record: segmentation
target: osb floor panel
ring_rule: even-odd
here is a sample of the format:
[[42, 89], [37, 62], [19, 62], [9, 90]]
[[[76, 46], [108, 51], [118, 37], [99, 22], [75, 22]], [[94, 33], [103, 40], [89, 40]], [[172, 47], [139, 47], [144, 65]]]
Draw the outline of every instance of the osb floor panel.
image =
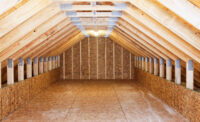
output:
[[50, 122], [48, 121], [57, 122], [186, 122], [187, 120], [173, 109], [169, 107], [144, 89], [133, 81], [62, 81], [54, 84], [41, 94], [34, 98], [32, 101], [16, 111], [3, 120], [3, 122], [24, 122], [28, 121], [39, 122]]

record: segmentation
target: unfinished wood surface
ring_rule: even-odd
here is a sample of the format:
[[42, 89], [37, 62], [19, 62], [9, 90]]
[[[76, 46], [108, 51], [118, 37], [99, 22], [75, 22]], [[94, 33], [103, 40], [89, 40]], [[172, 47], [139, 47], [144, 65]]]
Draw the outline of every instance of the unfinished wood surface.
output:
[[[71, 56], [67, 58], [69, 63], [65, 64], [65, 68], [71, 70], [68, 70], [68, 74], [70, 74], [70, 78], [66, 76], [66, 79], [80, 79], [80, 75], [75, 74], [75, 72], [77, 72], [81, 74], [81, 79], [116, 79], [113, 77], [115, 73], [116, 78], [121, 79], [134, 79], [134, 58], [131, 58], [132, 56], [134, 57], [134, 55], [132, 54], [127, 50], [123, 48], [119, 45], [113, 42], [111, 39], [102, 37], [90, 37], [82, 40], [71, 48], [66, 51], [65, 54], [66, 57], [70, 55]], [[119, 76], [116, 72], [117, 72], [121, 73], [120, 74]], [[116, 65], [118, 66], [116, 69]], [[118, 60], [120, 61], [115, 61]]]
[[105, 44], [106, 42], [106, 78], [109, 79], [113, 79], [114, 75], [113, 77], [113, 61], [114, 59], [113, 54], [114, 52], [113, 49], [114, 48], [113, 45], [114, 47], [113, 42], [112, 40], [107, 38]]
[[66, 65], [65, 69], [66, 67], [66, 72], [65, 76], [66, 74], [66, 79], [72, 79], [72, 48], [71, 48], [65, 52], [66, 56], [65, 54], [65, 67]]
[[81, 68], [80, 61], [80, 42], [76, 44], [73, 46], [73, 62], [72, 60], [73, 64], [73, 79], [80, 79], [80, 69], [81, 71], [80, 66]]
[[105, 59], [106, 61], [105, 56], [105, 38], [99, 38], [98, 41], [98, 58], [97, 56], [98, 60], [98, 79], [105, 79], [105, 67], [106, 69], [105, 64]]
[[89, 46], [88, 44], [89, 44], [88, 38], [86, 38], [82, 40], [81, 43], [81, 79], [89, 79], [89, 54], [88, 50]]

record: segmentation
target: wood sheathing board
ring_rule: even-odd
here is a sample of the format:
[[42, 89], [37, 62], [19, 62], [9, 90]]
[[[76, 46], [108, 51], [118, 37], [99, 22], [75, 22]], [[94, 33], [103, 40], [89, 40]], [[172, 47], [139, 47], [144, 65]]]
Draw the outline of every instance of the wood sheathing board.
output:
[[81, 78], [84, 79], [89, 79], [89, 57], [88, 52], [89, 54], [88, 47], [88, 41], [89, 43], [88, 38], [86, 38], [82, 40], [81, 43]]
[[89, 37], [91, 38], [86, 38], [82, 40], [77, 44], [72, 47], [65, 52], [66, 62], [65, 61], [66, 73], [66, 79], [134, 79], [134, 55], [119, 45], [108, 38], [100, 37], [102, 38], [93, 37]]
[[123, 73], [123, 63], [122, 59], [123, 59], [122, 55], [123, 53], [123, 49], [119, 44], [115, 43], [115, 58], [114, 56], [115, 64], [115, 68], [114, 66], [115, 70], [115, 79], [123, 79], [123, 75], [122, 77]]
[[156, 96], [169, 105], [174, 108], [189, 120], [192, 122], [199, 122], [200, 120], [200, 93], [186, 88], [182, 85], [178, 85], [173, 82], [168, 81], [165, 79], [151, 74], [147, 72], [142, 71], [138, 69], [135, 69], [136, 77], [137, 75], [136, 80], [138, 81], [149, 90]]
[[60, 57], [60, 67], [61, 65], [60, 70], [60, 77], [62, 80], [63, 76], [63, 67], [64, 69], [63, 64], [63, 54], [61, 54]]
[[113, 75], [114, 77], [113, 72], [113, 41], [109, 39], [107, 39], [106, 42], [106, 78], [109, 79], [113, 79]]
[[99, 38], [98, 41], [98, 79], [105, 79], [105, 38]]
[[97, 79], [97, 48], [98, 48], [97, 44], [98, 38], [90, 38], [90, 44], [89, 42], [90, 46], [90, 79]]
[[60, 73], [60, 69], [55, 69], [51, 71], [46, 73], [41, 74], [32, 78], [30, 78], [20, 82], [16, 82], [15, 84], [7, 86], [4, 86], [0, 91], [0, 96], [1, 94], [0, 101], [0, 120], [4, 118], [21, 106], [23, 106], [30, 100], [41, 92], [51, 84], [59, 80], [59, 77], [57, 77]]
[[123, 79], [130, 79], [130, 68], [131, 64], [129, 63], [131, 63], [130, 58], [130, 53], [125, 49], [123, 49]]
[[73, 46], [73, 79], [80, 79], [80, 43], [77, 43], [77, 44]]
[[132, 79], [136, 78], [134, 77], [135, 73], [135, 66], [134, 68], [135, 64], [135, 57], [132, 53], [131, 55], [131, 68], [130, 66], [131, 74], [131, 79]]
[[69, 50], [67, 50], [65, 54], [66, 54], [65, 59], [65, 66], [66, 64], [65, 71], [66, 79], [72, 79], [72, 66], [73, 68], [72, 61], [72, 51], [73, 51], [71, 47]]

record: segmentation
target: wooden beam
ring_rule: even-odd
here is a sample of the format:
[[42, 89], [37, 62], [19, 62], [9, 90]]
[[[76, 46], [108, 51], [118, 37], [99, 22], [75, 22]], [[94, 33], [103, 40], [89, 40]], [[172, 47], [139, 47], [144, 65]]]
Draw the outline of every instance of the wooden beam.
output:
[[[0, 28], [1, 26], [0, 30], [1, 34], [0, 32], [0, 38], [4, 35], [9, 32], [13, 29], [17, 27], [17, 26], [21, 24], [34, 15], [51, 4], [52, 2], [49, 0], [28, 0], [30, 1], [26, 1], [22, 2], [22, 5], [18, 6], [17, 5], [17, 9], [11, 10], [7, 13], [8, 15], [3, 18], [0, 19]], [[12, 10], [12, 14], [11, 12]]]
[[26, 69], [27, 67], [26, 74], [27, 78], [31, 78], [32, 76], [32, 60], [29, 56], [27, 59], [26, 66], [27, 64]]
[[68, 8], [61, 8], [61, 10], [66, 11], [94, 11], [92, 10], [101, 11], [109, 11], [107, 10], [112, 11], [119, 11], [123, 10], [123, 9], [115, 7], [116, 6], [108, 5], [98, 5], [94, 6], [88, 5], [72, 5], [72, 7]]
[[49, 56], [48, 61], [48, 70], [51, 71], [52, 69], [52, 58], [53, 57]]
[[120, 32], [122, 37], [123, 36], [128, 39], [132, 42], [132, 45], [138, 45], [141, 49], [142, 47], [143, 51], [149, 52], [147, 53], [151, 56], [159, 57], [159, 55], [158, 55], [151, 50], [148, 48], [150, 47], [148, 47], [144, 44], [140, 43], [134, 38], [130, 35], [126, 34], [129, 32], [125, 31], [127, 32], [121, 32], [123, 31], [115, 28], [115, 31], [116, 29], [119, 34]]
[[24, 57], [28, 57], [29, 56], [33, 57], [33, 55], [36, 56], [39, 54], [36, 52], [45, 52], [45, 50], [49, 50], [49, 45], [56, 45], [54, 44], [58, 43], [59, 40], [65, 37], [67, 36], [65, 35], [70, 35], [68, 34], [74, 30], [74, 29], [72, 25], [67, 25], [69, 26], [66, 26], [63, 28], [57, 33], [53, 36], [39, 44], [33, 47], [31, 51], [25, 53], [24, 56]]
[[153, 74], [154, 72], [154, 67], [153, 58], [151, 56], [149, 59], [149, 73]]
[[10, 85], [14, 84], [14, 64], [12, 59], [8, 59], [7, 70], [7, 84]]
[[[200, 18], [200, 10], [193, 6], [196, 4], [191, 1], [198, 1], [199, 3], [197, 6], [199, 5], [199, 8], [200, 8], [200, 0], [180, 0], [182, 1], [178, 0], [155, 0], [164, 6], [169, 9], [176, 14], [192, 25], [196, 28], [200, 30], [200, 22], [199, 24]], [[193, 3], [194, 5], [191, 4]]]
[[52, 41], [54, 42], [49, 43], [43, 47], [40, 47], [39, 51], [34, 52], [36, 53], [30, 54], [33, 55], [37, 55], [42, 56], [48, 53], [49, 52], [54, 50], [57, 49], [67, 41], [68, 41], [68, 39], [72, 38], [78, 34], [79, 32], [80, 34], [80, 30], [79, 30], [76, 28], [72, 27], [71, 29], [67, 31], [61, 36], [57, 38], [55, 38], [57, 39]]
[[39, 74], [45, 73], [44, 72], [44, 60], [42, 56], [39, 58]]
[[64, 20], [58, 24], [47, 31], [36, 39], [31, 42], [19, 50], [11, 56], [10, 57], [14, 59], [16, 59], [20, 57], [24, 57], [26, 53], [34, 51], [36, 48], [42, 45], [46, 42], [50, 42], [53, 41], [54, 38], [61, 33], [61, 30], [62, 32], [64, 28], [69, 29], [67, 25], [69, 25], [70, 22], [65, 19], [66, 20]]
[[142, 39], [138, 36], [136, 34], [132, 33], [133, 30], [126, 27], [124, 27], [116, 25], [116, 27], [122, 30], [127, 34], [136, 40], [133, 41], [136, 41], [141, 44], [138, 45], [140, 45], [145, 49], [151, 51], [149, 52], [153, 52], [154, 56], [156, 56], [158, 59], [161, 55], [161, 57], [167, 58], [167, 56], [161, 52], [161, 51], [157, 49], [152, 45], [150, 44], [146, 41]]
[[200, 0], [188, 0], [195, 5], [200, 8]]
[[[129, 23], [130, 23], [136, 28], [149, 37], [155, 41], [159, 44], [166, 48], [166, 50], [170, 51], [172, 55], [173, 54], [174, 54], [179, 58], [184, 61], [184, 62], [182, 62], [183, 65], [182, 66], [186, 67], [184, 63], [185, 62], [187, 62], [188, 59], [190, 59], [190, 57], [178, 49], [177, 48], [177, 47], [173, 45], [154, 32], [153, 33], [152, 29], [148, 28], [141, 23], [138, 19], [126, 14], [125, 13], [122, 17], [124, 21], [125, 20]], [[199, 63], [195, 62], [194, 63], [195, 67], [199, 72], [200, 67]], [[168, 56], [172, 59], [175, 59], [170, 56]], [[170, 53], [166, 53], [164, 54], [168, 54]]]
[[[151, 0], [135, 0], [133, 1], [135, 2], [131, 1], [132, 4], [143, 11], [148, 15], [158, 22], [163, 26], [170, 30], [175, 34], [181, 38], [180, 40], [178, 37], [173, 36], [173, 38], [169, 39], [179, 40], [180, 44], [183, 46], [187, 47], [188, 45], [188, 43], [197, 49], [198, 50], [200, 50], [200, 41], [197, 40], [200, 40], [200, 35], [196, 34], [199, 30], [192, 28], [194, 27], [190, 25], [185, 22], [178, 17], [172, 12], [171, 12], [157, 3]], [[192, 16], [196, 14], [194, 13], [193, 13], [189, 15]], [[198, 14], [199, 16], [200, 18], [200, 14]], [[136, 10], [135, 8], [134, 12]], [[171, 2], [170, 5], [172, 4]], [[133, 6], [132, 9], [133, 11]], [[189, 16], [188, 18], [190, 18]], [[199, 27], [198, 29], [200, 29]], [[172, 33], [171, 35], [173, 35]], [[187, 43], [185, 43], [186, 41]], [[200, 10], [199, 11], [200, 13]], [[185, 12], [184, 13], [185, 15]]]
[[190, 60], [187, 62], [186, 76], [186, 88], [191, 89], [193, 90], [194, 86], [194, 75], [193, 62], [194, 61]]
[[19, 58], [18, 63], [18, 81], [23, 81], [24, 79], [24, 62], [23, 58]]
[[166, 79], [170, 81], [172, 80], [172, 63], [171, 59], [167, 59], [166, 64]]
[[75, 44], [84, 38], [83, 34], [81, 33], [78, 34], [72, 38], [68, 40], [65, 44], [61, 45], [60, 48], [58, 48], [54, 50], [53, 50], [46, 54], [46, 55], [50, 55], [51, 56], [60, 54]]
[[175, 63], [175, 83], [180, 85], [181, 83], [181, 60], [179, 59], [177, 59]]
[[159, 66], [158, 68], [158, 59], [156, 58], [154, 58], [154, 75], [158, 76], [159, 71], [158, 70]]
[[158, 43], [147, 35], [142, 32], [135, 27], [134, 25], [135, 25], [133, 21], [132, 23], [132, 20], [126, 18], [126, 20], [122, 19], [119, 20], [117, 24], [119, 24], [119, 26], [121, 26], [125, 27], [131, 31], [134, 35], [140, 38], [144, 41], [147, 41], [145, 42], [150, 44], [148, 45], [150, 45], [157, 50], [158, 50], [159, 53], [158, 54], [162, 57], [166, 59], [168, 57], [169, 57], [175, 60], [176, 58], [177, 60], [177, 55], [176, 57], [173, 53], [168, 50], [163, 46]]
[[131, 52], [137, 55], [146, 56], [148, 55], [143, 51], [141, 50], [143, 49], [141, 49], [135, 45], [131, 44], [131, 42], [127, 40], [127, 37], [126, 39], [121, 36], [119, 36], [119, 33], [115, 31], [113, 31], [110, 36], [111, 39], [115, 42], [124, 47]]
[[164, 74], [165, 74], [164, 70], [165, 68], [164, 63], [164, 59], [162, 58], [160, 58], [160, 63], [159, 61], [160, 65], [159, 67], [160, 69], [159, 76], [162, 78], [164, 78]]
[[33, 69], [33, 73], [35, 77], [36, 76], [39, 74], [38, 71], [38, 58], [36, 56], [34, 59]]
[[[156, 21], [147, 15], [145, 13], [134, 7], [132, 7], [125, 10], [129, 15], [130, 15], [139, 21], [147, 27], [154, 31], [155, 32], [163, 38], [167, 40], [168, 42], [175, 46], [183, 52], [198, 62], [200, 62], [200, 58], [199, 54], [200, 52], [196, 49], [181, 39], [173, 33], [167, 29], [162, 25], [160, 24]], [[151, 22], [151, 24], [148, 23]]]
[[[0, 39], [0, 43], [2, 43], [2, 45], [0, 48], [1, 54], [0, 52], [1, 57], [0, 60], [3, 60], [10, 56], [17, 51], [30, 42], [35, 39], [43, 33], [45, 32], [55, 25], [56, 22], [64, 19], [65, 17], [61, 12], [60, 14], [58, 9], [58, 11], [54, 10], [51, 9], [53, 8], [47, 8], [47, 9], [43, 11], [37, 15], [32, 18], [32, 21], [27, 21], [21, 25], [16, 28], [12, 31], [2, 38]], [[51, 12], [48, 14], [46, 13]], [[5, 55], [3, 54], [8, 53]], [[51, 19], [50, 20], [50, 21], [47, 20]], [[12, 52], [11, 50], [12, 48]], [[38, 19], [39, 18], [41, 19]], [[36, 27], [38, 28], [35, 28]], [[25, 30], [27, 31], [24, 31]]]
[[44, 60], [44, 73], [48, 72], [48, 57], [45, 57]]

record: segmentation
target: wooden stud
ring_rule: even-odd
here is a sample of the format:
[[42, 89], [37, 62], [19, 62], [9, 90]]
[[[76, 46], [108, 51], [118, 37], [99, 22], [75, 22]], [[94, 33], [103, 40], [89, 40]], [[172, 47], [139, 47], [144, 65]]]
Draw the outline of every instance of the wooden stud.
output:
[[136, 59], [136, 67], [139, 68], [139, 56], [137, 56]]
[[38, 74], [38, 58], [36, 56], [34, 59], [33, 70], [34, 77], [35, 76], [39, 75]]
[[186, 76], [186, 88], [191, 89], [193, 90], [194, 86], [194, 75], [193, 62], [194, 61], [190, 60], [187, 62]]
[[14, 84], [14, 64], [12, 59], [8, 59], [7, 72], [7, 84], [9, 85]]
[[58, 57], [58, 66], [59, 68], [61, 64], [60, 63], [60, 54]]
[[55, 69], [55, 56], [52, 56], [52, 69]]
[[142, 70], [145, 70], [145, 59], [146, 58], [142, 57]]
[[181, 60], [179, 59], [177, 59], [175, 63], [175, 83], [180, 85], [181, 83]]
[[160, 58], [160, 75], [159, 75], [162, 79], [164, 76], [164, 59], [162, 58]]
[[63, 79], [65, 80], [66, 79], [65, 74], [65, 52], [63, 52]]
[[139, 69], [142, 69], [142, 58], [143, 57], [139, 56]]
[[149, 68], [149, 58], [147, 56], [145, 59], [145, 71], [148, 72]]
[[137, 56], [134, 56], [134, 62], [135, 60], [134, 64], [136, 68], [137, 66]]
[[23, 58], [19, 58], [18, 63], [18, 81], [23, 81], [24, 79], [24, 63]]
[[45, 73], [48, 72], [48, 57], [45, 57], [44, 60], [44, 71]]
[[154, 58], [154, 75], [158, 75], [158, 59], [156, 58]]
[[26, 70], [27, 68], [26, 72], [28, 72], [26, 74], [27, 78], [31, 78], [32, 76], [32, 60], [29, 56], [27, 59], [27, 65]]
[[42, 74], [44, 71], [44, 66], [43, 57], [40, 57], [39, 60], [39, 74]]
[[149, 71], [152, 75], [154, 71], [153, 65], [154, 66], [153, 62], [153, 58], [151, 56], [150, 58], [149, 61], [150, 59], [149, 64]]
[[171, 59], [167, 59], [166, 66], [166, 79], [170, 81], [172, 80], [172, 63]]
[[52, 62], [51, 58], [52, 60], [51, 56], [49, 56], [48, 65], [48, 70], [51, 71], [52, 69]]

